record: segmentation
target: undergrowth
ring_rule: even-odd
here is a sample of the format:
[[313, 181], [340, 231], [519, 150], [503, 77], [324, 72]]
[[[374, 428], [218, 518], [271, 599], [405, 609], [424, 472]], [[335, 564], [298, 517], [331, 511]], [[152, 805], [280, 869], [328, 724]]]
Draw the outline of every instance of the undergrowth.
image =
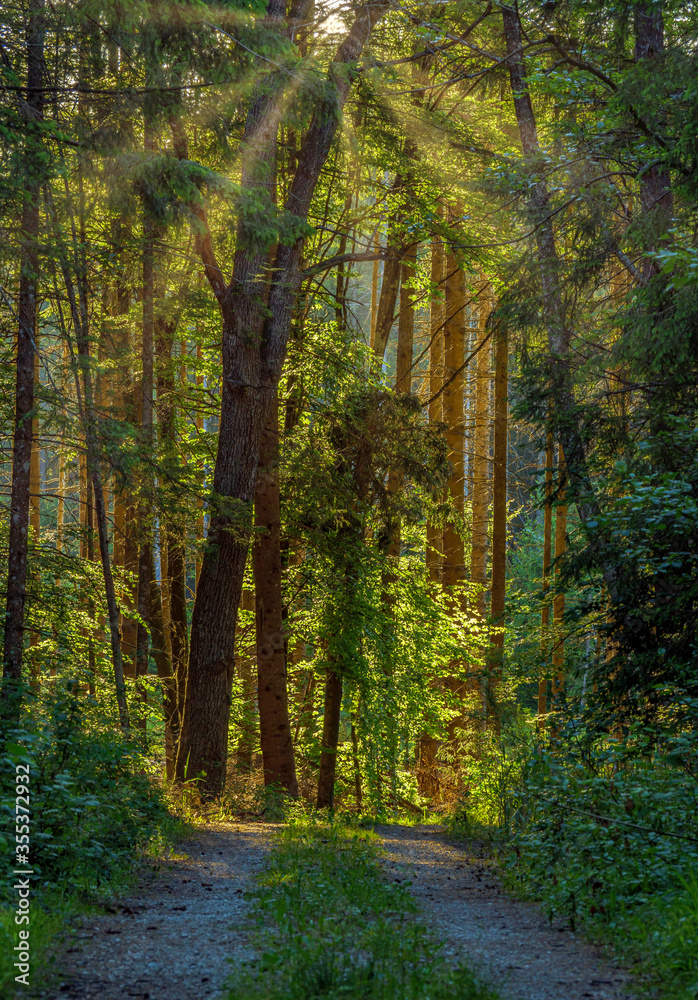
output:
[[0, 845], [5, 861], [5, 876], [0, 884], [0, 995], [9, 997], [15, 984], [14, 952], [18, 928], [14, 920], [18, 902], [13, 869], [23, 869], [15, 838], [16, 765], [28, 766], [30, 903], [30, 978], [33, 985], [49, 970], [52, 944], [77, 913], [111, 898], [129, 886], [134, 868], [145, 852], [157, 853], [180, 837], [184, 825], [169, 812], [162, 788], [154, 778], [155, 765], [145, 753], [141, 735], [124, 735], [103, 713], [97, 700], [77, 696], [71, 684], [58, 684], [27, 705], [20, 725], [5, 730], [0, 765]]
[[513, 740], [505, 733], [499, 747], [484, 740], [477, 758], [464, 766], [464, 793], [445, 826], [453, 836], [488, 840], [499, 858], [508, 889], [520, 895], [539, 900], [551, 921], [561, 922], [597, 940], [612, 944], [619, 959], [637, 972], [648, 994], [668, 1000], [695, 1000], [698, 995], [698, 836], [695, 819], [698, 814], [698, 730], [686, 728], [674, 733], [639, 726], [620, 737], [585, 729], [571, 722], [547, 742], [531, 731], [528, 739]]
[[299, 813], [292, 815], [253, 894], [253, 913], [260, 930], [261, 958], [238, 971], [229, 987], [228, 1000], [461, 1000], [494, 1000], [495, 994], [477, 982], [468, 968], [450, 966], [434, 936], [420, 922], [406, 885], [388, 882], [382, 877], [378, 861], [377, 838], [369, 831]]

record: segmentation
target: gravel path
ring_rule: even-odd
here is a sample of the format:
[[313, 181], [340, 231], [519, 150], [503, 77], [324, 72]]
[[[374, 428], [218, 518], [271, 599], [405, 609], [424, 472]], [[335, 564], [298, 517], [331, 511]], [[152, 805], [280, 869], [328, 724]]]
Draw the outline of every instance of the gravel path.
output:
[[504, 895], [491, 864], [446, 841], [439, 830], [428, 826], [413, 827], [381, 826], [374, 829], [383, 839], [388, 855], [387, 864], [396, 880], [412, 879], [411, 891], [444, 943], [446, 956], [461, 957], [508, 1000], [619, 1000], [628, 998], [629, 977], [603, 960], [599, 951], [569, 931], [552, 927], [537, 905], [512, 900]]
[[238, 962], [252, 957], [245, 929], [246, 904], [243, 898], [270, 847], [273, 827], [265, 824], [217, 823], [198, 829], [194, 837], [178, 846], [174, 857], [157, 863], [158, 870], [144, 874], [136, 894], [120, 902], [112, 914], [87, 916], [76, 929], [66, 951], [58, 956], [60, 976], [52, 988], [40, 994], [42, 1000], [130, 1000], [204, 1000], [217, 996], [231, 970], [230, 960]]

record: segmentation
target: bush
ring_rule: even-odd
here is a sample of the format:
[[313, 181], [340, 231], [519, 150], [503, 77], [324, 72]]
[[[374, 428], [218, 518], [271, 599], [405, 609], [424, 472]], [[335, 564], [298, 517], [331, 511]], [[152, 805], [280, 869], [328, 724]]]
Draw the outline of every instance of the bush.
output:
[[[33, 971], [62, 922], [55, 914], [68, 914], [79, 904], [99, 897], [125, 880], [141, 849], [155, 838], [174, 834], [175, 825], [165, 805], [164, 794], [148, 774], [152, 767], [136, 737], [123, 734], [103, 717], [94, 699], [78, 698], [71, 683], [57, 685], [30, 705], [20, 727], [5, 733], [5, 752], [0, 759], [0, 813], [5, 836], [0, 835], [0, 843], [12, 868], [19, 867], [14, 860], [16, 765], [28, 764], [30, 814], [29, 847], [31, 926]], [[12, 953], [16, 935], [14, 911], [18, 902], [12, 879], [5, 878], [0, 888], [0, 941], [4, 957], [0, 966], [0, 990], [5, 989], [14, 977]]]

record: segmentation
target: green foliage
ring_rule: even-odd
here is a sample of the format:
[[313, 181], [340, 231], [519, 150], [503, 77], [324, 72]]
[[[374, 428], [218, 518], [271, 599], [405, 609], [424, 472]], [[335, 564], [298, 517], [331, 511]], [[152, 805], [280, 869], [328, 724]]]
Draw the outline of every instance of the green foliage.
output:
[[335, 823], [328, 825], [311, 816], [293, 815], [253, 894], [254, 914], [263, 935], [261, 958], [249, 968], [236, 970], [227, 995], [230, 1000], [338, 1000], [342, 997], [371, 1000], [494, 1000], [494, 994], [479, 984], [469, 970], [446, 962], [432, 933], [419, 923], [406, 885], [387, 882], [379, 869], [376, 847], [371, 834]]
[[[78, 696], [76, 682], [56, 682], [39, 700], [28, 700], [20, 729], [4, 730], [3, 752], [0, 758], [0, 813], [3, 833], [0, 844], [9, 868], [22, 868], [20, 851], [15, 858], [15, 829], [16, 765], [28, 765], [29, 832], [30, 902], [32, 975], [41, 973], [50, 957], [50, 949], [66, 922], [73, 920], [76, 911], [117, 891], [126, 883], [144, 850], [174, 839], [179, 830], [151, 773], [152, 765], [136, 735], [124, 736], [110, 719], [105, 719], [97, 704]], [[0, 887], [0, 989], [8, 989], [17, 971], [12, 966], [17, 927], [14, 921], [17, 898], [12, 879], [7, 876]]]
[[[613, 941], [625, 956], [663, 985], [662, 996], [683, 998], [694, 997], [698, 951], [695, 878], [698, 871], [698, 843], [693, 822], [698, 808], [698, 743], [694, 728], [673, 732], [639, 725], [621, 741], [571, 725], [547, 745], [539, 744], [520, 758], [520, 780], [511, 791], [512, 837], [505, 851], [505, 868], [509, 885], [541, 900], [549, 917]], [[695, 719], [696, 705], [685, 706]]]
[[[106, 723], [95, 706], [78, 697], [75, 684], [58, 684], [34, 709], [20, 730], [9, 733], [10, 741], [2, 758], [2, 811], [5, 829], [13, 830], [15, 767], [19, 762], [30, 765], [29, 794], [31, 804], [30, 847], [34, 901], [39, 902], [44, 894], [94, 894], [120, 877], [140, 850], [171, 823], [164, 799], [147, 773], [152, 768], [136, 736], [124, 736]], [[6, 883], [3, 887], [4, 899], [12, 897], [11, 889]]]

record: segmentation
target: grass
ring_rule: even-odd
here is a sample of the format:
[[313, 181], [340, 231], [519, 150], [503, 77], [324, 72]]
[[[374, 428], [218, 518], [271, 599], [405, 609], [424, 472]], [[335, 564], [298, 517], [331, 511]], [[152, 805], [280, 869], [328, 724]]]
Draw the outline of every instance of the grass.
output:
[[260, 959], [237, 970], [229, 985], [228, 1000], [387, 1000], [495, 1000], [495, 994], [478, 982], [468, 968], [452, 966], [442, 955], [440, 943], [420, 921], [414, 903], [405, 885], [387, 882], [380, 871], [378, 840], [370, 831], [320, 819], [312, 814], [297, 815], [287, 824], [253, 895], [253, 913], [259, 928]]

